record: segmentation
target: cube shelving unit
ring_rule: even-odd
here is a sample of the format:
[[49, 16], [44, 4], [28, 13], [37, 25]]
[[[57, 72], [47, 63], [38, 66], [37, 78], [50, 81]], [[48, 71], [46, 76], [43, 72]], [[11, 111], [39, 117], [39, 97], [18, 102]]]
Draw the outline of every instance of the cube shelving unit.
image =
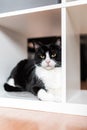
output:
[[[29, 9], [12, 11], [13, 12], [0, 13], [0, 106], [5, 107], [19, 108], [23, 109], [38, 110], [42, 111], [63, 113], [79, 115], [87, 116], [87, 90], [81, 90], [80, 88], [81, 84], [80, 77], [80, 34], [87, 34], [87, 0], [62, 0], [61, 3], [38, 7], [30, 8]], [[40, 101], [35, 97], [32, 94], [23, 92], [21, 93], [9, 93], [5, 92], [3, 88], [3, 84], [6, 80], [12, 69], [17, 63], [19, 61], [22, 59], [27, 58], [27, 38], [40, 37], [46, 37], [47, 36], [61, 36], [62, 42], [62, 84], [63, 88], [62, 97], [62, 101], [58, 103], [56, 102], [50, 102]]]

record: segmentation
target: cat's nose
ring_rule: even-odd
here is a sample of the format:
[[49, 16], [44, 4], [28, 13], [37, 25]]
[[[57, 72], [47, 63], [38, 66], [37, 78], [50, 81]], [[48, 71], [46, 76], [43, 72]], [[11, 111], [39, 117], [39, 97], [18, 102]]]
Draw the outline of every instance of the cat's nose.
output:
[[50, 62], [50, 60], [47, 60], [46, 63], [49, 64]]

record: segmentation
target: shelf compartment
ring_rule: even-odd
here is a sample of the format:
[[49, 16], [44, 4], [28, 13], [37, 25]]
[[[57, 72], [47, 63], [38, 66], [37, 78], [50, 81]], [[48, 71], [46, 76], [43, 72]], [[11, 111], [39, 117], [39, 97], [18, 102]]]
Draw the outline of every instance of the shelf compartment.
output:
[[27, 38], [34, 38], [57, 36], [61, 36], [61, 9], [53, 9], [51, 10], [41, 11], [37, 12], [20, 14], [14, 16], [4, 17], [0, 18], [0, 40], [2, 44], [0, 44], [0, 68], [1, 66], [0, 73], [0, 97], [6, 98], [10, 98], [25, 99], [33, 100], [33, 99], [37, 100], [37, 98], [33, 97], [31, 94], [27, 93], [21, 93], [17, 94], [13, 93], [8, 93], [3, 90], [3, 85], [10, 73], [14, 66], [21, 60], [27, 58]]
[[87, 90], [81, 90], [81, 83], [80, 76], [81, 78], [80, 71], [80, 65], [81, 67], [80, 62], [80, 35], [82, 35], [87, 34], [87, 17], [86, 13], [87, 9], [87, 5], [77, 5], [79, 6], [68, 7], [66, 11], [67, 11], [66, 16], [66, 96], [67, 102], [71, 103], [71, 102], [79, 104], [87, 104], [86, 100], [87, 96]]
[[25, 36], [28, 37], [40, 37], [47, 36], [56, 35], [60, 35], [61, 33], [61, 9], [55, 9], [53, 10], [41, 11], [34, 13], [29, 13], [21, 14], [14, 16], [15, 12], [13, 13], [13, 17], [12, 15], [8, 17], [4, 17], [0, 18], [0, 26], [5, 27], [3, 28], [7, 28], [13, 31], [20, 33]]

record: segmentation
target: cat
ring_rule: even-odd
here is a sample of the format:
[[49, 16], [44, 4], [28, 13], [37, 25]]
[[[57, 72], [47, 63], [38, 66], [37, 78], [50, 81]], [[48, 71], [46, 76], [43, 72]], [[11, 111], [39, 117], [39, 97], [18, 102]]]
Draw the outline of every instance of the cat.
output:
[[30, 91], [28, 92], [30, 92], [36, 96], [37, 96], [39, 100], [46, 101], [61, 101], [62, 85], [62, 75], [61, 58], [61, 47], [58, 43], [57, 41], [54, 43], [53, 43], [46, 45], [39, 43], [35, 43], [35, 54], [34, 59], [25, 59], [21, 61], [15, 66], [5, 84], [4, 85], [4, 89], [9, 92]]

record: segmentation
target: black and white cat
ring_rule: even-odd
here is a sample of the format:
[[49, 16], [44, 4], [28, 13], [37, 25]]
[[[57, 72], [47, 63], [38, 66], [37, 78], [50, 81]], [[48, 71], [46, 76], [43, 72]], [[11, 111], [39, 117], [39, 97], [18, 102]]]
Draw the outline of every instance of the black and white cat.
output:
[[32, 93], [38, 97], [38, 99], [45, 101], [61, 101], [62, 91], [62, 77], [61, 58], [61, 48], [58, 44], [57, 46], [57, 42], [52, 44], [46, 45], [37, 45], [36, 43], [35, 51], [35, 55], [34, 59], [27, 59], [20, 61], [17, 65], [12, 71], [7, 81], [4, 85], [4, 89], [9, 92], [28, 91]]

